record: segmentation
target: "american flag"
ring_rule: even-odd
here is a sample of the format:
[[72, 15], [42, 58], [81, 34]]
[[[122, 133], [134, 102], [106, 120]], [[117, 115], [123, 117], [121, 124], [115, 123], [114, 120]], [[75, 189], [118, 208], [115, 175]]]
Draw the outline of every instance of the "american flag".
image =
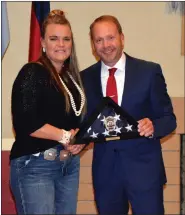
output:
[[119, 106], [111, 99], [107, 97], [105, 97], [102, 102], [97, 108], [95, 111], [82, 125], [79, 132], [76, 137], [75, 143], [104, 142], [110, 140], [127, 139], [140, 137], [137, 128], [138, 123], [128, 113]]

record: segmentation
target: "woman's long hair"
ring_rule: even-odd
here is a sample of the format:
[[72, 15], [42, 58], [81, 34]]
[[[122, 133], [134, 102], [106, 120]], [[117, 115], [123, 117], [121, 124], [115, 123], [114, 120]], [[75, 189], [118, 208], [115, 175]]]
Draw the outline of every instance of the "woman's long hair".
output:
[[[64, 63], [61, 69], [62, 73], [62, 78], [66, 81], [64, 82], [68, 82], [69, 78], [67, 74], [68, 71], [83, 91], [84, 92], [79, 72], [78, 64], [76, 54], [74, 41], [73, 37], [72, 30], [71, 29], [72, 38], [72, 48], [70, 56]], [[38, 62], [42, 63], [48, 70], [50, 73], [53, 80], [54, 80], [58, 87], [60, 91], [64, 94], [66, 103], [66, 110], [67, 114], [69, 112], [71, 107], [68, 94], [62, 84], [60, 80], [59, 75], [55, 68], [47, 56], [45, 52], [41, 51], [41, 56], [38, 60]], [[49, 24], [55, 24], [66, 25], [70, 27], [70, 30], [71, 26], [69, 22], [66, 18], [63, 11], [59, 10], [52, 10], [48, 15], [44, 21], [42, 26], [41, 33], [41, 37], [44, 38], [45, 36], [46, 29]], [[84, 105], [82, 112], [84, 114], [86, 109], [86, 105]]]

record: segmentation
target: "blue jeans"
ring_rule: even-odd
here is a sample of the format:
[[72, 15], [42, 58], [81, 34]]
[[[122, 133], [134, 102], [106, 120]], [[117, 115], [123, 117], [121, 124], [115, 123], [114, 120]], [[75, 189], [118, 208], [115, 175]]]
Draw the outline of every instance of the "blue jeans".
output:
[[33, 155], [28, 155], [24, 156], [11, 160], [10, 168], [10, 185], [16, 201], [16, 205], [18, 214], [76, 214], [77, 203], [77, 199], [79, 183], [79, 175], [80, 159], [78, 155], [74, 156], [70, 156], [66, 161], [60, 161], [59, 156], [60, 147], [57, 146], [57, 158], [53, 161], [45, 160], [42, 153], [38, 157]]

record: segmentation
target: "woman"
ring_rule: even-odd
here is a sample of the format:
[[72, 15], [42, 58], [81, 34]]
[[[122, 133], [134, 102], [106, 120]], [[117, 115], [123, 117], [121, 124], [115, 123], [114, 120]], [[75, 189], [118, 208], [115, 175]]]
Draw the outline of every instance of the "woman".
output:
[[[11, 169], [10, 182], [14, 197], [15, 197], [18, 214], [76, 214], [78, 186], [79, 182], [79, 167], [80, 163], [78, 154], [82, 148], [83, 145], [67, 146], [79, 125], [81, 118], [85, 111], [85, 99], [79, 74], [75, 49], [70, 23], [65, 17], [63, 12], [59, 10], [54, 10], [49, 13], [42, 26], [42, 36], [41, 40], [42, 48], [42, 54], [38, 61], [24, 65], [20, 71], [14, 83], [12, 93], [12, 110], [13, 124], [16, 135], [16, 139], [11, 150], [10, 158], [11, 162]], [[68, 156], [66, 150], [67, 149], [74, 155]]]

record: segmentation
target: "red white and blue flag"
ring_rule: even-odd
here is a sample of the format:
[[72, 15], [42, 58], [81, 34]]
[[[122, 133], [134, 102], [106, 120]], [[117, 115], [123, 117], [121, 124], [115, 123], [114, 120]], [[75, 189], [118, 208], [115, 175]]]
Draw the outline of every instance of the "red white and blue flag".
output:
[[105, 141], [116, 140], [124, 140], [143, 137], [139, 135], [138, 128], [137, 129], [138, 124], [136, 120], [125, 110], [116, 103], [109, 97], [104, 97], [99, 105], [97, 105], [94, 111], [86, 117], [80, 126], [80, 130], [79, 131], [71, 142], [71, 143], [76, 144], [87, 144], [91, 142], [98, 143], [104, 143]]
[[30, 33], [29, 52], [29, 62], [34, 61], [35, 61], [39, 58], [41, 50], [40, 37], [41, 39], [41, 27], [44, 20], [50, 11], [50, 2], [48, 1], [33, 1], [32, 4], [31, 14]]

